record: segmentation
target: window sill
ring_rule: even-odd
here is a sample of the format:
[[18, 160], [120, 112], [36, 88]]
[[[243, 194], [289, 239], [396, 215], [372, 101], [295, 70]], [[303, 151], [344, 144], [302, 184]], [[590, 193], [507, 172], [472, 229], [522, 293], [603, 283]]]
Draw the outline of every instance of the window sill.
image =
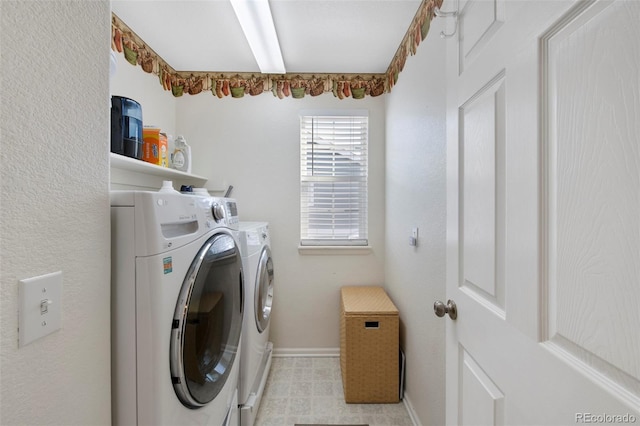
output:
[[298, 250], [299, 254], [304, 255], [364, 255], [368, 254], [372, 252], [372, 246], [298, 246]]

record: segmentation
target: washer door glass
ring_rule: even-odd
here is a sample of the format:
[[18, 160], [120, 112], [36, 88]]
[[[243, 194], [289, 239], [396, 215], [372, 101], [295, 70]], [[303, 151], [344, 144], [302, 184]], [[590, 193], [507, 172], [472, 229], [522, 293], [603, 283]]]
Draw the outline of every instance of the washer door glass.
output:
[[256, 319], [256, 324], [259, 332], [262, 333], [267, 327], [269, 323], [273, 299], [273, 279], [274, 277], [273, 264], [269, 247], [264, 247], [261, 254], [258, 266], [256, 281], [255, 298], [254, 302]]
[[237, 354], [242, 325], [242, 297], [243, 281], [242, 260], [237, 244], [230, 234], [218, 233], [210, 238], [201, 249], [187, 272], [175, 310], [171, 339], [170, 358], [171, 373], [175, 391], [183, 404], [191, 408], [201, 407], [215, 398], [222, 389], [230, 373]]

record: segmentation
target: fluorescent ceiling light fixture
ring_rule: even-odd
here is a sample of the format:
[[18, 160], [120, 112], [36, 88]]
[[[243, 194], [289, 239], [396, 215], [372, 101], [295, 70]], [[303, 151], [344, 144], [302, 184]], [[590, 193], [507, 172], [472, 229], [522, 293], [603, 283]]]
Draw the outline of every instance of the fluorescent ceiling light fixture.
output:
[[268, 0], [230, 0], [230, 1], [255, 58], [262, 73], [269, 74], [281, 74], [286, 72]]

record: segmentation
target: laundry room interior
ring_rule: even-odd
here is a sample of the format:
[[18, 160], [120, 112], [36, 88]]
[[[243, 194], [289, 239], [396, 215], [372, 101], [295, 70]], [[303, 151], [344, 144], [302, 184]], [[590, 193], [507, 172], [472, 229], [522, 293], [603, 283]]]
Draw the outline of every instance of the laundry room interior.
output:
[[[142, 105], [144, 123], [154, 123], [171, 137], [182, 134], [192, 150], [192, 173], [206, 178], [206, 182], [193, 184], [206, 188], [211, 195], [222, 196], [231, 188], [229, 196], [236, 200], [240, 221], [268, 221], [274, 269], [274, 294], [270, 333], [274, 357], [340, 357], [340, 291], [342, 287], [360, 285], [383, 286], [400, 313], [400, 341], [409, 366], [404, 401], [420, 398], [415, 410], [424, 410], [422, 423], [434, 425], [443, 422], [443, 396], [439, 388], [423, 385], [443, 380], [443, 321], [432, 314], [433, 301], [444, 298], [445, 115], [445, 63], [433, 59], [444, 55], [445, 40], [437, 36], [446, 26], [445, 18], [432, 20], [433, 35], [422, 40], [417, 53], [407, 58], [405, 67], [391, 93], [357, 99], [352, 97], [341, 99], [330, 93], [298, 99], [288, 98], [280, 99], [272, 93], [219, 98], [209, 91], [195, 95], [174, 96], [158, 83], [158, 76], [131, 65], [122, 53], [117, 52], [116, 72], [111, 79], [111, 93], [134, 99]], [[368, 118], [368, 246], [323, 247], [300, 245], [300, 190], [300, 116], [307, 111], [333, 114], [364, 110]], [[112, 167], [112, 188], [127, 189], [134, 177], [131, 173], [117, 176]], [[416, 3], [403, 32], [407, 32], [420, 3]], [[412, 230], [418, 228], [418, 244], [410, 245]], [[159, 177], [150, 186], [159, 186], [164, 178]]]
[[[206, 226], [219, 226], [214, 204], [222, 203], [228, 229], [239, 249], [242, 222], [267, 226], [246, 237], [258, 240], [268, 229], [272, 279], [269, 331], [270, 371], [282, 385], [263, 382], [262, 410], [251, 414], [255, 426], [307, 424], [444, 425], [451, 408], [446, 389], [448, 369], [446, 348], [454, 317], [450, 303], [434, 316], [434, 302], [448, 299], [453, 238], [458, 238], [446, 213], [458, 207], [448, 196], [455, 179], [447, 162], [457, 135], [458, 98], [453, 90], [459, 60], [450, 51], [462, 28], [455, 11], [471, 4], [493, 4], [504, 13], [505, 1], [488, 2], [475, 0], [313, 1], [308, 13], [324, 8], [323, 16], [340, 15], [336, 25], [350, 27], [351, 36], [335, 54], [351, 51], [355, 59], [343, 69], [287, 69], [283, 77], [326, 78], [322, 94], [295, 96], [279, 93], [275, 77], [266, 80], [264, 94], [216, 95], [216, 80], [261, 75], [259, 68], [174, 71], [178, 76], [208, 75], [206, 89], [198, 93], [178, 93], [165, 85], [157, 61], [151, 73], [113, 42], [116, 29], [160, 57], [164, 47], [154, 45], [126, 18], [128, 3], [149, 10], [150, 2], [0, 1], [2, 57], [1, 283], [1, 374], [0, 425], [115, 425], [113, 336], [115, 325], [112, 260], [119, 254], [114, 253], [113, 191], [150, 191], [154, 207], [205, 191], [208, 202], [190, 202], [187, 212]], [[367, 144], [366, 241], [364, 245], [301, 244], [301, 116], [346, 116], [354, 114], [368, 117]], [[390, 365], [401, 386], [393, 403], [329, 405], [315, 412], [306, 388], [279, 409], [267, 393], [296, 387], [296, 372], [310, 377], [330, 371], [326, 392], [344, 399], [344, 288], [381, 288], [398, 313], [397, 344], [402, 353]], [[158, 128], [168, 137], [167, 153], [176, 153], [176, 137], [182, 136], [190, 148], [188, 173], [122, 156], [110, 150], [112, 95], [135, 100], [141, 107], [143, 125]], [[351, 13], [361, 5], [372, 17], [380, 14], [363, 2], [404, 11], [388, 17], [396, 26], [391, 51], [382, 56], [387, 66], [373, 70], [357, 69], [360, 53], [377, 50], [371, 26], [358, 26], [358, 18], [335, 7], [340, 3]], [[23, 343], [23, 284], [40, 277], [56, 280], [61, 289], [55, 300], [38, 299], [38, 311], [59, 314], [55, 328]], [[384, 93], [337, 95], [338, 76], [361, 79], [385, 78]], [[622, 406], [637, 415], [640, 377], [635, 371], [626, 382], [633, 390]], [[579, 2], [567, 1], [540, 19], [548, 27]], [[186, 31], [180, 15], [162, 21], [162, 33]], [[482, 20], [505, 20], [504, 16], [482, 15], [494, 7], [469, 9], [468, 14]], [[500, 27], [485, 32], [469, 25], [469, 34], [487, 43]], [[537, 339], [537, 329], [522, 320], [513, 327]], [[189, 44], [169, 50], [195, 56]], [[539, 295], [523, 289], [521, 299], [538, 300]], [[224, 413], [224, 425], [245, 423]], [[230, 21], [210, 19], [211, 25], [226, 28]], [[322, 49], [328, 63], [336, 64], [327, 46]], [[312, 46], [303, 54], [321, 62]], [[162, 185], [171, 185], [168, 198], [162, 199]], [[280, 6], [303, 2], [271, 0]], [[524, 60], [515, 63], [520, 69], [532, 64]], [[167, 375], [169, 386], [181, 379]], [[135, 206], [133, 195], [122, 206]], [[537, 156], [535, 148], [521, 156]], [[630, 16], [640, 17], [638, 6]], [[47, 325], [39, 318], [36, 328]], [[487, 74], [488, 65], [477, 72]]]
[[[3, 5], [3, 17], [19, 20], [31, 15], [47, 23], [51, 14], [80, 51], [86, 52], [79, 65], [71, 62], [65, 53], [46, 52], [52, 67], [65, 69], [64, 81], [73, 80], [73, 88], [65, 83], [56, 87], [66, 99], [63, 109], [74, 118], [71, 139], [68, 126], [52, 126], [52, 120], [68, 121], [62, 115], [39, 114], [39, 130], [30, 132], [34, 152], [20, 158], [31, 157], [30, 177], [16, 204], [29, 211], [34, 190], [48, 188], [39, 201], [75, 218], [73, 224], [50, 215], [38, 216], [40, 232], [29, 238], [29, 225], [16, 237], [28, 242], [24, 249], [57, 253], [40, 257], [37, 265], [9, 261], [18, 252], [3, 251], [4, 262], [15, 266], [14, 272], [5, 267], [3, 276], [27, 277], [48, 271], [55, 266], [64, 273], [64, 308], [62, 329], [21, 349], [14, 347], [15, 333], [3, 332], [3, 422], [38, 424], [101, 424], [110, 423], [110, 291], [109, 176], [124, 172], [109, 170], [109, 111], [103, 101], [93, 102], [93, 97], [105, 98], [114, 93], [141, 102], [144, 122], [158, 126], [171, 135], [183, 135], [192, 149], [192, 173], [208, 179], [201, 185], [220, 197], [231, 185], [241, 221], [268, 221], [275, 275], [271, 337], [275, 356], [338, 357], [340, 349], [340, 288], [351, 285], [383, 285], [401, 314], [400, 336], [408, 367], [405, 399], [412, 399], [423, 424], [441, 424], [444, 420], [444, 395], [439, 386], [427, 385], [444, 381], [444, 323], [432, 314], [433, 300], [444, 298], [445, 113], [444, 68], [444, 41], [437, 36], [446, 23], [433, 20], [433, 35], [423, 40], [416, 55], [410, 57], [392, 93], [376, 97], [338, 99], [331, 94], [280, 99], [270, 94], [219, 99], [210, 93], [175, 97], [158, 83], [158, 77], [130, 64], [119, 52], [115, 75], [109, 77], [109, 53], [103, 41], [111, 39], [111, 9], [108, 1], [81, 5], [60, 2]], [[301, 110], [351, 110], [369, 111], [368, 249], [300, 250], [299, 201], [299, 118]], [[67, 149], [42, 157], [53, 146], [43, 143], [44, 129], [47, 138], [62, 138]], [[22, 160], [12, 163], [21, 171], [2, 175], [5, 187], [28, 172]], [[10, 313], [16, 303], [3, 296], [4, 325], [17, 322]], [[57, 41], [54, 29], [52, 34], [35, 33], [32, 42], [40, 53], [44, 40]], [[408, 20], [395, 44], [399, 44], [421, 2], [414, 0]], [[419, 228], [419, 243], [414, 247], [408, 243], [412, 228]], [[42, 399], [41, 410], [34, 410], [24, 397]], [[39, 383], [43, 376], [56, 383], [54, 392]], [[159, 177], [149, 183], [142, 177], [143, 185], [160, 187], [165, 178]], [[32, 85], [42, 80], [34, 77], [24, 90], [38, 97]], [[61, 155], [70, 157], [75, 165], [61, 168]], [[3, 40], [14, 39], [3, 21]], [[79, 191], [64, 188], [72, 183]], [[21, 34], [29, 31], [21, 24]]]

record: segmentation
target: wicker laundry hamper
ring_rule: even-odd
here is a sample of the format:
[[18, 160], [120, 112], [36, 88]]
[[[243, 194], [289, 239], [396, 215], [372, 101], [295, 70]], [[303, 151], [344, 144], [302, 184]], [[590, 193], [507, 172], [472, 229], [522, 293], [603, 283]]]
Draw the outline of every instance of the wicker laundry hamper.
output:
[[382, 287], [376, 286], [349, 286], [341, 288], [340, 349], [340, 361], [345, 399], [346, 403], [399, 403], [399, 312]]

